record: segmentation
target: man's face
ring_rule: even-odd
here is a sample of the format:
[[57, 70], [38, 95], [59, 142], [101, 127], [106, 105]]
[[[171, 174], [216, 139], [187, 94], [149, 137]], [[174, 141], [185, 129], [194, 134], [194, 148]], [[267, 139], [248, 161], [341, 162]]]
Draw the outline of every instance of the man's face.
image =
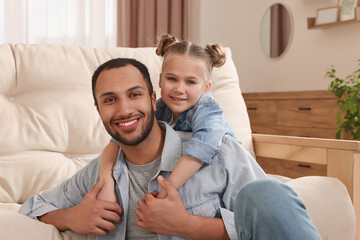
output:
[[150, 98], [146, 83], [138, 69], [131, 65], [126, 65], [128, 66], [108, 70], [104, 70], [99, 74], [95, 88], [95, 94], [98, 104], [98, 110], [101, 118], [108, 133], [122, 144], [131, 146], [136, 145], [143, 141], [150, 134], [154, 121], [154, 107], [156, 103], [156, 97], [154, 92]]

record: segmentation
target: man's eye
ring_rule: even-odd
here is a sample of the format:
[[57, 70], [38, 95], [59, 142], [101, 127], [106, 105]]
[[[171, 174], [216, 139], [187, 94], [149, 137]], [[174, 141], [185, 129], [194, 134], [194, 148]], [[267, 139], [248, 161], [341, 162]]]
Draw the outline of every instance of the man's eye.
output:
[[141, 94], [139, 93], [133, 93], [129, 96], [133, 98], [141, 96]]
[[104, 102], [106, 103], [110, 103], [115, 101], [115, 99], [113, 98], [107, 98], [107, 100], [106, 98]]

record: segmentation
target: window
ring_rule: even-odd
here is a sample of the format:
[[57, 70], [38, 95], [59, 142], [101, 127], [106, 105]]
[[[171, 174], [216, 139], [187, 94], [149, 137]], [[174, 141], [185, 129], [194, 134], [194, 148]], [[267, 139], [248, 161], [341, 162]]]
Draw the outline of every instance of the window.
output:
[[28, 43], [51, 44], [76, 45], [82, 45], [96, 47], [116, 47], [116, 18], [117, 14], [116, 0], [0, 0], [0, 43]]

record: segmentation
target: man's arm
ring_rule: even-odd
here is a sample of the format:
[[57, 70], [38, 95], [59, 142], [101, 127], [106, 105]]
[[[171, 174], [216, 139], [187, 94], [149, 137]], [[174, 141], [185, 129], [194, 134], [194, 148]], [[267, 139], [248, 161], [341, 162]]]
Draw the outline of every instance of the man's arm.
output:
[[121, 207], [116, 203], [96, 199], [97, 195], [104, 185], [104, 180], [101, 178], [97, 184], [87, 193], [81, 203], [68, 209], [59, 209], [45, 214], [38, 219], [45, 223], [54, 225], [61, 231], [69, 230], [82, 234], [87, 234], [106, 235], [108, 231], [116, 230], [113, 222], [117, 223], [120, 222], [120, 216], [122, 213]]
[[167, 180], [164, 180], [162, 176], [158, 176], [158, 181], [162, 188], [166, 190], [168, 196], [164, 199], [157, 199], [155, 193], [150, 193], [146, 194], [145, 198], [138, 202], [139, 209], [135, 212], [139, 219], [137, 225], [147, 230], [155, 232], [162, 235], [175, 236], [179, 236], [184, 238], [197, 239], [229, 239], [224, 223], [221, 218], [212, 218], [193, 215], [187, 212], [182, 202], [179, 194], [175, 188], [171, 186]]

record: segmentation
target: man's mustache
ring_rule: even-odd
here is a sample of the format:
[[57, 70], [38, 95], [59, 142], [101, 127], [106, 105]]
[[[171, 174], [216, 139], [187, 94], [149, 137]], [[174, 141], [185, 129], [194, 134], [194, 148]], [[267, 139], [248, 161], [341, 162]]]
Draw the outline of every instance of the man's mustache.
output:
[[112, 123], [112, 124], [117, 121], [122, 121], [134, 118], [139, 118], [144, 116], [144, 114], [140, 113], [136, 114], [132, 114], [128, 116], [124, 117], [122, 117], [111, 119], [110, 123]]

